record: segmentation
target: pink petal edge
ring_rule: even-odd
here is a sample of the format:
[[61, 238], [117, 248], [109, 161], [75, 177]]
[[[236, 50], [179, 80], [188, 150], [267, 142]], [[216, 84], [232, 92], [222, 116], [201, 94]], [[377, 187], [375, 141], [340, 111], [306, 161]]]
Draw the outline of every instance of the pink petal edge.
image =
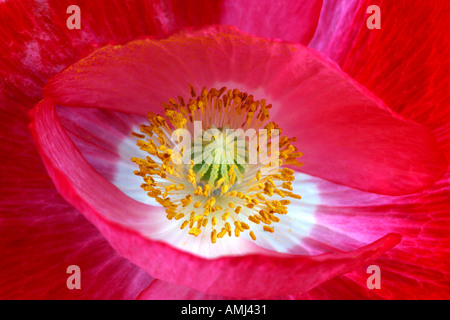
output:
[[[32, 113], [33, 120], [30, 126], [35, 141], [49, 173], [61, 194], [93, 223], [117, 251], [145, 270], [151, 275], [162, 280], [187, 286], [208, 293], [236, 297], [263, 297], [289, 294], [306, 291], [326, 280], [365, 264], [374, 259], [400, 242], [400, 236], [396, 234], [389, 234], [369, 245], [351, 252], [327, 254], [318, 256], [264, 255], [252, 255], [211, 259], [205, 259], [177, 250], [167, 244], [142, 237], [138, 232], [129, 227], [139, 225], [139, 206], [118, 191], [105, 179], [101, 177], [87, 164], [63, 129], [58, 121], [54, 105], [51, 100], [44, 100], [35, 106]], [[108, 213], [114, 216], [116, 211], [121, 211], [120, 216], [124, 219], [123, 223], [114, 222], [108, 219]], [[74, 182], [74, 177], [84, 177]]]

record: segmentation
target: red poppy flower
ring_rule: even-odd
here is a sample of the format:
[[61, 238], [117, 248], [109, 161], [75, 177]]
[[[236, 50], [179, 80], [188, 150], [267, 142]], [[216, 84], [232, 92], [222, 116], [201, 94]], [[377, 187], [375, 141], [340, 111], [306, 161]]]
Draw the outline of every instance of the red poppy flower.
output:
[[[2, 82], [1, 110], [2, 202], [0, 251], [2, 255], [0, 296], [6, 298], [120, 298], [124, 299], [275, 298], [448, 298], [449, 175], [447, 171], [449, 154], [448, 69], [449, 48], [445, 33], [449, 6], [438, 2], [407, 4], [377, 1], [382, 10], [382, 30], [370, 30], [365, 27], [367, 1], [295, 1], [285, 5], [265, 1], [184, 1], [80, 1], [82, 29], [68, 30], [66, 8], [73, 3], [27, 2], [13, 1], [0, 4], [1, 26], [7, 26], [0, 41]], [[146, 136], [138, 132], [147, 112], [164, 115], [162, 103], [167, 101], [166, 118], [176, 123], [175, 110], [189, 123], [189, 117], [207, 119], [213, 125], [235, 125], [242, 119], [267, 125], [273, 119], [285, 135], [298, 140], [285, 140], [285, 164], [297, 164], [292, 155], [301, 150], [303, 167], [292, 167], [275, 176], [263, 176], [266, 185], [258, 195], [250, 189], [218, 189], [224, 180], [207, 176], [218, 187], [217, 200], [204, 188], [187, 190], [191, 180], [182, 174], [177, 184], [163, 184], [172, 201], [161, 195], [161, 182], [155, 185], [149, 177], [174, 175], [170, 168], [154, 173], [151, 160], [135, 144]], [[82, 273], [82, 290], [69, 290], [66, 285], [68, 265], [78, 265]], [[382, 289], [368, 289], [366, 267], [372, 263], [381, 267]], [[209, 201], [189, 218], [179, 209], [172, 211], [175, 199], [190, 209], [200, 195]], [[242, 170], [242, 181], [259, 181], [257, 168]], [[213, 229], [212, 215], [223, 216], [222, 229]], [[160, 130], [159, 118], [150, 116], [152, 133]], [[242, 203], [242, 212], [226, 213], [224, 203], [234, 210]], [[141, 157], [138, 175], [131, 157]], [[230, 214], [235, 218], [235, 228], [225, 226]], [[232, 169], [221, 176], [235, 182]], [[227, 95], [241, 107], [227, 106]], [[252, 213], [263, 204], [274, 209]], [[164, 153], [165, 140], [161, 138], [157, 147]], [[260, 221], [248, 225], [243, 217]], [[206, 217], [194, 218], [208, 209]], [[192, 172], [196, 182], [200, 171]]]

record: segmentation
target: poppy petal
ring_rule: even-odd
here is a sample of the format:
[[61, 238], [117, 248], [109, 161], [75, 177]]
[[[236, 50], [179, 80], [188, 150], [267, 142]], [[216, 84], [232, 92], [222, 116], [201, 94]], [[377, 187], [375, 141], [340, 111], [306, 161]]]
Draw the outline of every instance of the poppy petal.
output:
[[[290, 294], [300, 291], [305, 291], [336, 275], [347, 272], [376, 258], [397, 244], [401, 240], [397, 234], [390, 234], [369, 245], [350, 252], [340, 252], [314, 256], [297, 256], [269, 253], [206, 259], [178, 250], [164, 243], [146, 238], [141, 235], [143, 231], [156, 229], [151, 220], [152, 213], [145, 204], [141, 204], [127, 197], [92, 169], [82, 157], [59, 123], [54, 106], [50, 100], [44, 100], [33, 109], [33, 120], [31, 128], [36, 143], [49, 173], [61, 194], [85, 215], [89, 221], [93, 223], [116, 250], [156, 278], [194, 288], [207, 293], [240, 297], [260, 297]], [[230, 285], [223, 286], [224, 281]]]
[[60, 105], [75, 106], [89, 106], [145, 115], [150, 108], [161, 111], [160, 103], [172, 97], [188, 96], [188, 82], [199, 88], [205, 85], [237, 87], [273, 102], [273, 117], [283, 130], [291, 136], [296, 136], [299, 140], [296, 144], [304, 154], [302, 172], [367, 191], [396, 195], [414, 192], [435, 182], [446, 170], [448, 163], [438, 149], [433, 134], [416, 123], [407, 121], [395, 114], [380, 100], [318, 54], [302, 46], [278, 41], [270, 41], [246, 35], [233, 28], [223, 27], [213, 27], [192, 33], [182, 33], [163, 41], [145, 40], [132, 42], [124, 46], [104, 47], [51, 79], [44, 91], [44, 96], [52, 99]]
[[[203, 236], [193, 238], [186, 233], [179, 230], [181, 222], [166, 219], [165, 214], [159, 210], [158, 216], [152, 216], [152, 223], [158, 226], [158, 232], [144, 233], [148, 238], [161, 240], [184, 251], [205, 257], [217, 257], [225, 255], [238, 255], [256, 253], [262, 248], [281, 253], [312, 255], [340, 251], [333, 246], [339, 247], [341, 251], [351, 250], [344, 246], [349, 243], [353, 245], [351, 249], [355, 249], [373, 241], [383, 236], [369, 238], [364, 234], [352, 238], [347, 236], [344, 240], [340, 238], [344, 233], [335, 234], [328, 232], [310, 234], [318, 228], [315, 215], [322, 202], [319, 186], [323, 185], [320, 179], [296, 172], [292, 187], [295, 194], [301, 195], [302, 199], [291, 199], [288, 208], [288, 214], [280, 216], [280, 220], [274, 227], [274, 231], [270, 236], [259, 226], [255, 226], [252, 230], [256, 236], [256, 241], [252, 241], [247, 233], [241, 235], [239, 239], [233, 238], [223, 242], [212, 244], [208, 233]], [[147, 154], [139, 150], [136, 145], [138, 139], [131, 134], [133, 126], [135, 133], [139, 131], [137, 124], [148, 122], [144, 117], [101, 109], [77, 107], [60, 107], [56, 110], [62, 126], [82, 155], [93, 168], [115, 186], [128, 196], [137, 201], [152, 206], [162, 207], [141, 188], [142, 178], [133, 174], [137, 167], [130, 159], [134, 156], [145, 158]], [[245, 239], [258, 246], [242, 246], [241, 239]], [[333, 243], [332, 238], [339, 239], [342, 243]]]
[[[159, 280], [155, 280], [144, 290], [143, 290], [137, 298], [139, 300], [237, 300], [236, 298], [218, 295], [204, 293], [197, 290], [193, 289], [180, 285], [170, 283]], [[264, 299], [273, 300], [292, 300], [301, 298], [301, 293], [297, 295], [287, 296], [278, 296], [266, 298]], [[245, 300], [254, 300], [253, 298]], [[257, 298], [256, 299], [261, 300]]]
[[332, 280], [307, 293], [303, 298], [390, 299], [448, 299], [450, 290], [449, 275], [450, 254], [447, 249], [450, 243], [448, 231], [450, 224], [450, 203], [448, 199], [450, 188], [450, 174], [448, 171], [444, 177], [431, 187], [419, 193], [398, 197], [372, 194], [337, 185], [311, 177], [319, 190], [320, 202], [315, 215], [317, 228], [311, 231], [311, 238], [334, 243], [340, 250], [349, 250], [362, 239], [362, 244], [388, 232], [402, 234], [402, 242], [374, 263], [381, 268], [381, 289], [373, 290], [368, 289], [366, 283], [368, 276], [366, 266]]
[[206, 294], [194, 289], [189, 288], [181, 285], [177, 285], [159, 280], [155, 280], [144, 290], [143, 290], [137, 298], [139, 300], [221, 300], [230, 299], [230, 298], [217, 295]]
[[[448, 102], [450, 89], [450, 81], [448, 75], [450, 71], [450, 49], [447, 28], [450, 17], [450, 3], [439, 1], [426, 2], [418, 1], [411, 3], [378, 0], [376, 1], [362, 1], [355, 13], [355, 19], [346, 26], [346, 32], [352, 34], [347, 38], [335, 38], [334, 42], [352, 43], [342, 51], [341, 59], [336, 60], [341, 66], [344, 71], [379, 97], [393, 110], [406, 118], [431, 128], [435, 133], [440, 147], [445, 153], [447, 160], [450, 160], [450, 115]], [[366, 21], [370, 15], [365, 12], [369, 5], [379, 5], [381, 13], [381, 30], [371, 30], [365, 27]]]
[[320, 51], [335, 62], [339, 64], [346, 56], [350, 50], [357, 33], [365, 23], [362, 16], [366, 12], [362, 12], [369, 6], [365, 1], [357, 0], [336, 1], [332, 0], [324, 0], [320, 18], [314, 36], [308, 46]]
[[[57, 107], [57, 114], [62, 126], [83, 156], [94, 169], [128, 196], [137, 201], [153, 206], [161, 206], [141, 188], [142, 177], [134, 175], [134, 171], [138, 168], [130, 159], [135, 156], [144, 158], [148, 155], [136, 146], [137, 138], [131, 135], [132, 131], [139, 132], [138, 124], [148, 122], [146, 118], [134, 115], [93, 108], [71, 107]], [[293, 183], [294, 193], [302, 196], [301, 200], [292, 199], [289, 208], [289, 215], [284, 216], [276, 226], [272, 235], [269, 238], [261, 226], [253, 229], [256, 239], [255, 243], [260, 247], [283, 253], [290, 253], [289, 248], [296, 247], [296, 254], [312, 255], [307, 250], [300, 252], [298, 245], [302, 238], [308, 235], [309, 230], [314, 226], [314, 211], [318, 203], [316, 186], [309, 182], [305, 175], [297, 173], [296, 179]], [[183, 250], [187, 248], [183, 243], [190, 243], [190, 250], [198, 255], [207, 256], [217, 256], [233, 254], [246, 254], [258, 252], [254, 246], [243, 246], [236, 243], [237, 239], [227, 240], [225, 246], [211, 243], [209, 236], [192, 238], [185, 233], [181, 233], [179, 229], [181, 223], [175, 223], [166, 219], [165, 215], [161, 214], [161, 225], [167, 223], [166, 231], [175, 234], [161, 233], [159, 238]], [[242, 237], [252, 242], [248, 234], [243, 234]], [[236, 246], [242, 249], [238, 251], [229, 251]], [[148, 237], [157, 238], [153, 233]], [[244, 248], [252, 251], [243, 251]], [[196, 246], [194, 242], [200, 242]]]
[[301, 1], [295, 0], [280, 2], [276, 2], [269, 0], [256, 1], [250, 0], [227, 0], [222, 2], [221, 9], [220, 23], [226, 25], [232, 25], [237, 27], [245, 32], [267, 38], [278, 38], [307, 45], [313, 36], [321, 13], [322, 5], [322, 0], [306, 1]]
[[3, 52], [7, 52], [0, 61], [0, 74], [5, 80], [5, 89], [19, 99], [28, 98], [39, 99], [42, 95], [42, 88], [50, 77], [92, 51], [101, 44], [126, 42], [140, 36], [153, 36], [162, 37], [167, 35], [158, 20], [156, 11], [151, 2], [142, 0], [132, 1], [101, 0], [97, 1], [81, 0], [75, 2], [81, 12], [81, 29], [72, 30], [67, 27], [67, 21], [70, 16], [67, 12], [67, 8], [75, 3], [67, 0], [57, 1], [10, 1], [0, 3], [0, 20], [3, 26], [0, 38], [0, 47]]
[[[135, 115], [92, 108], [58, 107], [57, 114], [64, 129], [87, 162], [83, 162], [83, 165], [90, 165], [103, 177], [119, 189], [113, 192], [121, 191], [126, 195], [139, 202], [149, 206], [135, 208], [135, 211], [148, 212], [142, 218], [147, 225], [150, 221], [146, 219], [151, 219], [152, 229], [141, 229], [142, 234], [154, 240], [160, 240], [184, 251], [190, 252], [203, 257], [217, 257], [225, 255], [239, 255], [260, 252], [264, 249], [254, 245], [252, 241], [241, 237], [228, 239], [227, 243], [212, 244], [209, 233], [196, 237], [192, 237], [186, 232], [180, 230], [182, 221], [171, 221], [166, 218], [165, 209], [145, 192], [141, 189], [142, 179], [133, 173], [139, 168], [130, 160], [135, 156], [145, 158], [146, 154], [136, 146], [137, 138], [131, 135], [133, 128], [138, 132], [138, 124], [148, 122], [145, 118]], [[117, 216], [118, 221], [123, 222], [121, 217]], [[91, 169], [83, 169], [85, 173]], [[132, 200], [128, 206], [133, 206]]]
[[[27, 128], [28, 120], [25, 107], [1, 96], [0, 101], [1, 124], [0, 153], [2, 157], [0, 192], [0, 251], [2, 258], [0, 262], [0, 299], [133, 299], [153, 280], [148, 274], [116, 253], [93, 225], [59, 195], [47, 173], [36, 150], [31, 136]], [[66, 282], [71, 274], [67, 274], [67, 268], [72, 265], [79, 265], [81, 274], [81, 290], [69, 289]]]
[[[132, 1], [110, 0], [79, 0], [75, 3], [70, 0], [53, 1], [44, 0], [40, 1], [9, 1], [0, 3], [0, 20], [3, 26], [0, 38], [0, 47], [8, 55], [2, 55], [0, 62], [0, 74], [6, 81], [4, 89], [19, 97], [41, 98], [41, 90], [47, 79], [87, 54], [97, 47], [107, 43], [123, 43], [142, 36], [164, 37], [188, 27], [197, 28], [213, 24], [237, 24], [247, 31], [269, 37], [282, 38], [307, 44], [314, 32], [321, 9], [322, 1], [289, 1], [281, 8], [274, 8], [274, 3], [268, 0], [260, 1], [237, 1], [185, 0], [136, 0]], [[67, 11], [68, 7], [75, 4], [81, 9], [81, 30], [72, 30], [67, 27], [67, 21], [70, 15]], [[264, 14], [264, 19], [257, 18], [260, 14]]]

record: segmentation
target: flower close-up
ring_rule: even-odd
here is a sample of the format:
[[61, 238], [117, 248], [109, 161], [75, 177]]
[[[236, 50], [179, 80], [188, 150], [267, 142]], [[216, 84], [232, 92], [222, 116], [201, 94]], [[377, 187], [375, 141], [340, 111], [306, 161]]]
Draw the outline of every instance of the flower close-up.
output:
[[0, 205], [0, 299], [140, 299], [144, 300], [313, 299], [450, 299], [450, 80], [450, 42], [447, 35], [450, 5], [441, 1], [340, 0], [283, 1], [249, 0], [104, 0], [88, 1], [13, 0], [0, 2], [0, 76], [1, 188]]

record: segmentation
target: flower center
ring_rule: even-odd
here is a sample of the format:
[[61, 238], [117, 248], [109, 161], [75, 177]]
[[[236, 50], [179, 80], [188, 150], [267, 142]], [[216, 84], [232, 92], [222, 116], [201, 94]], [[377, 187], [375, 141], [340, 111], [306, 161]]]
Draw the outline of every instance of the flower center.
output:
[[237, 237], [247, 231], [252, 239], [257, 240], [254, 232], [250, 230], [250, 225], [259, 225], [264, 231], [274, 233], [274, 228], [272, 224], [280, 221], [279, 215], [285, 215], [290, 202], [287, 198], [301, 199], [293, 191], [294, 171], [282, 166], [287, 165], [302, 166], [296, 159], [302, 155], [291, 143], [297, 139], [280, 136], [281, 129], [273, 122], [268, 122], [271, 105], [267, 105], [265, 100], [255, 100], [253, 96], [235, 89], [229, 90], [224, 87], [219, 90], [203, 88], [200, 95], [196, 95], [194, 88], [190, 85], [191, 95], [187, 104], [182, 97], [170, 99], [168, 103], [163, 103], [165, 117], [149, 112], [148, 117], [150, 125], [140, 125], [140, 133], [132, 133], [139, 138], [136, 145], [148, 154], [145, 159], [134, 157], [130, 159], [140, 167], [134, 174], [142, 177], [144, 182], [141, 187], [151, 197], [166, 208], [167, 218], [179, 224], [179, 228], [194, 236], [209, 236], [212, 243], [216, 243], [218, 238], [235, 235]]

